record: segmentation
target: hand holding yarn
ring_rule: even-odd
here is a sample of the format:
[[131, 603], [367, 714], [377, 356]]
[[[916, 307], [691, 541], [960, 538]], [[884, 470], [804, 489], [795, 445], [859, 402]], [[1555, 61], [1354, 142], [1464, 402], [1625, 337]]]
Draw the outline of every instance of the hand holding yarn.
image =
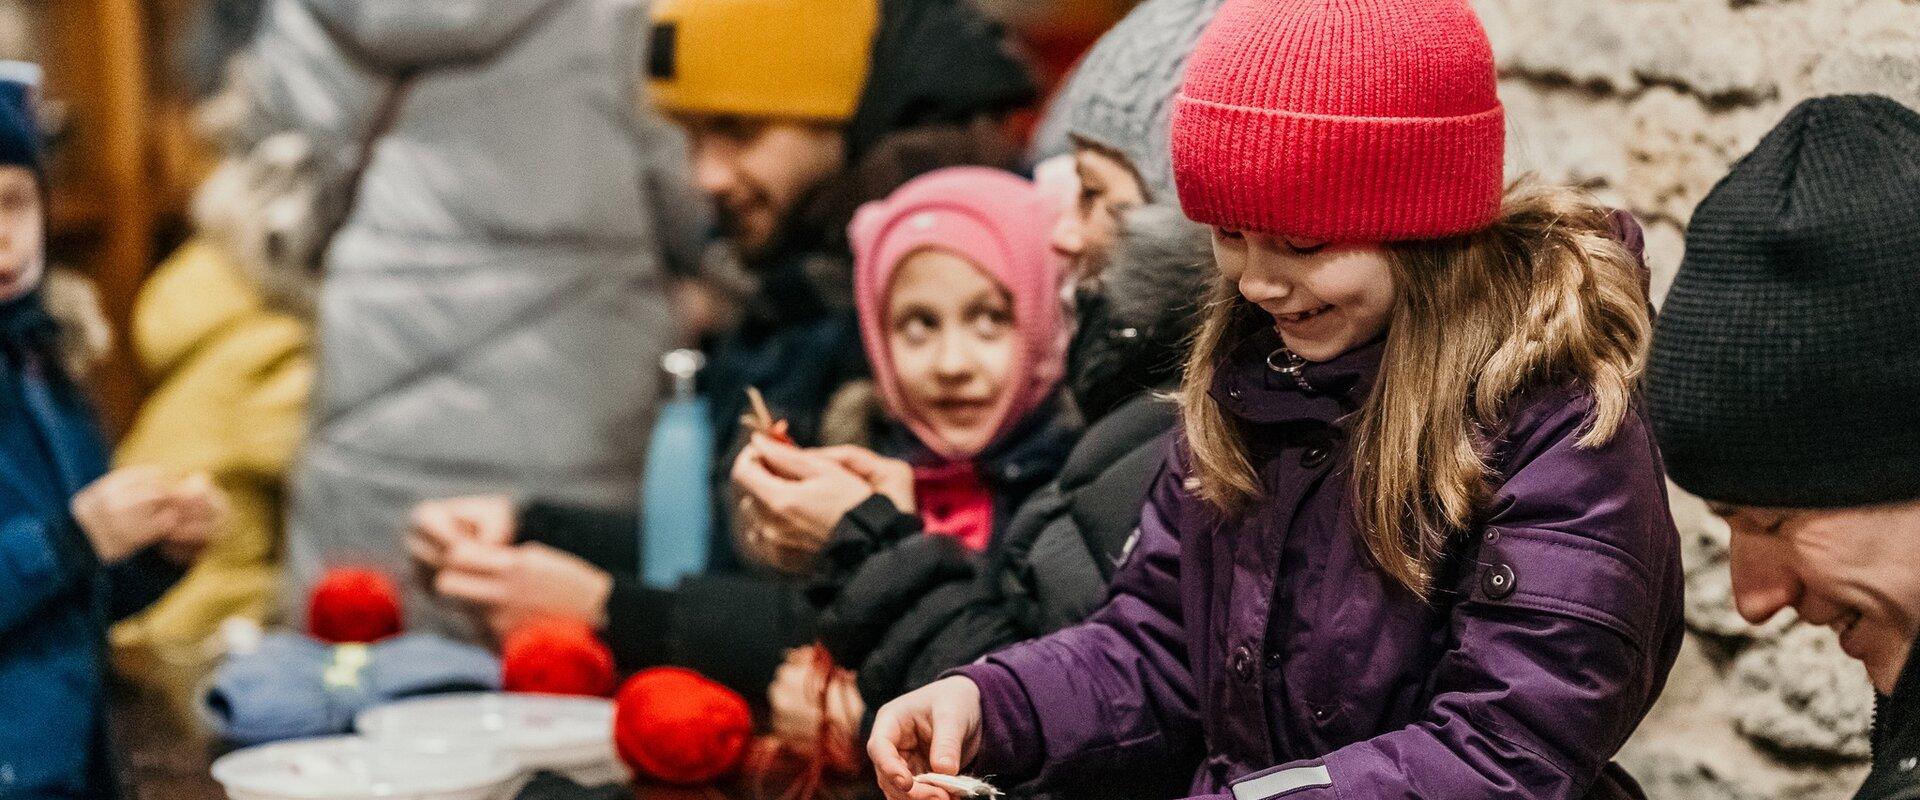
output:
[[428, 501], [416, 505], [411, 514], [406, 542], [409, 553], [418, 562], [431, 569], [441, 569], [448, 550], [465, 541], [502, 546], [512, 543], [517, 535], [517, 506], [507, 495], [480, 495]]
[[568, 619], [598, 628], [606, 623], [606, 602], [612, 590], [612, 575], [578, 557], [543, 544], [530, 542], [508, 547], [469, 541], [457, 544], [446, 552], [441, 570], [434, 578], [433, 589], [443, 596], [474, 604], [496, 636], [503, 639], [518, 628], [546, 618]]
[[842, 445], [819, 448], [809, 451], [833, 461], [868, 483], [872, 491], [888, 498], [902, 513], [913, 514], [917, 512], [917, 503], [915, 495], [915, 478], [912, 465], [905, 461], [882, 456], [864, 447]]
[[[797, 752], [812, 755], [824, 747], [832, 765], [850, 771], [856, 762], [858, 730], [865, 712], [865, 706], [855, 685], [853, 671], [834, 666], [815, 646], [790, 649], [769, 688], [770, 724], [772, 734]], [[830, 741], [820, 741], [824, 734]]]
[[151, 545], [165, 544], [168, 555], [191, 559], [208, 542], [225, 518], [225, 501], [205, 474], [176, 479], [160, 468], [151, 466], [130, 466], [113, 471], [81, 490], [70, 503], [70, 512], [102, 563], [115, 563]]
[[855, 472], [814, 451], [804, 450], [757, 433], [736, 459], [731, 477], [753, 509], [746, 536], [751, 549], [777, 551], [783, 556], [780, 560], [804, 564], [823, 546], [844, 514], [876, 493], [875, 488]]

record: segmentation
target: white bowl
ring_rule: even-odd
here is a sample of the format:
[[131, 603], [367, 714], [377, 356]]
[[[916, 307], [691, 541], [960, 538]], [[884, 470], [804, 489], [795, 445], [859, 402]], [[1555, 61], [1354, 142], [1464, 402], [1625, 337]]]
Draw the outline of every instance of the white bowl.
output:
[[214, 761], [211, 772], [232, 800], [490, 800], [509, 797], [519, 787], [522, 770], [512, 756], [491, 748], [471, 747], [458, 750], [396, 746], [355, 736], [338, 736], [282, 742], [242, 749]]
[[585, 697], [503, 693], [459, 693], [405, 700], [363, 711], [356, 719], [356, 731], [374, 742], [395, 742], [405, 746], [456, 749], [469, 746], [491, 747], [511, 755], [527, 771], [544, 769], [560, 773], [586, 786], [625, 781], [629, 775], [616, 756], [612, 739], [614, 706], [611, 700]]

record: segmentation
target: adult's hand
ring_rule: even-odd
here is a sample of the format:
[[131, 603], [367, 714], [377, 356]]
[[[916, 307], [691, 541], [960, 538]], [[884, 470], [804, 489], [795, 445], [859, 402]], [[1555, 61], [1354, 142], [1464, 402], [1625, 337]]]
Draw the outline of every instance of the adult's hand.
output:
[[790, 649], [769, 688], [770, 728], [776, 737], [805, 753], [814, 753], [823, 743], [819, 741], [823, 729], [832, 739], [824, 744], [836, 758], [849, 758], [857, 751], [859, 726], [865, 710], [851, 670], [823, 665], [819, 651], [812, 647]]
[[158, 543], [159, 551], [163, 557], [182, 567], [196, 561], [215, 536], [225, 525], [230, 515], [230, 506], [224, 494], [207, 473], [201, 472], [192, 475], [174, 484], [171, 491], [173, 504], [181, 511], [179, 523], [164, 532]]
[[606, 604], [612, 588], [612, 575], [579, 558], [539, 543], [525, 543], [509, 547], [467, 541], [450, 548], [432, 586], [443, 596], [472, 603], [482, 612], [490, 628], [498, 638], [532, 621], [556, 617], [581, 621], [597, 628], [606, 626]]
[[730, 475], [748, 502], [750, 529], [745, 534], [747, 548], [758, 551], [784, 550], [810, 557], [818, 553], [846, 513], [875, 493], [874, 488], [860, 476], [831, 459], [757, 434], [736, 458]]
[[979, 688], [970, 679], [950, 676], [897, 698], [879, 709], [866, 750], [874, 764], [879, 785], [890, 800], [949, 800], [945, 789], [915, 782], [913, 776], [928, 772], [955, 775], [977, 756], [980, 746], [981, 710]]
[[203, 512], [194, 493], [179, 493], [176, 481], [160, 468], [151, 466], [129, 466], [109, 473], [78, 492], [70, 503], [70, 511], [102, 563], [115, 563], [177, 532], [190, 539], [195, 523], [190, 519]]
[[441, 569], [450, 550], [460, 544], [469, 542], [502, 547], [511, 544], [517, 535], [518, 507], [507, 495], [480, 495], [427, 501], [417, 504], [410, 514], [406, 545], [411, 556], [419, 563], [431, 569]]

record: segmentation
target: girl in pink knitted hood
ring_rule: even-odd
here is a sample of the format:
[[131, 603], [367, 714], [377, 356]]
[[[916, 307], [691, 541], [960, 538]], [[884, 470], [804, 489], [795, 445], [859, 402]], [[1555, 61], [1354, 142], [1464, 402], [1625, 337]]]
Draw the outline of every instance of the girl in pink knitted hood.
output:
[[[817, 630], [826, 651], [841, 656], [869, 651], [875, 643], [862, 638], [907, 614], [895, 601], [912, 604], [946, 580], [967, 574], [1023, 502], [1057, 473], [1077, 432], [1060, 417], [1056, 395], [1064, 367], [1065, 328], [1059, 293], [1063, 263], [1047, 243], [1061, 204], [1021, 177], [988, 168], [962, 167], [930, 172], [860, 210], [849, 230], [855, 256], [854, 290], [860, 330], [874, 378], [869, 402], [837, 400], [827, 418], [855, 417], [869, 435], [839, 435], [840, 440], [865, 439], [896, 459], [853, 444], [802, 450], [768, 435], [756, 435], [736, 462], [732, 476], [743, 497], [742, 551], [748, 559], [791, 572], [810, 573], [808, 599], [821, 609]], [[794, 651], [771, 687], [772, 727], [784, 740], [798, 744], [823, 736], [829, 763], [851, 768], [861, 710], [850, 671], [825, 669], [813, 651]], [[871, 565], [887, 585], [850, 588], [849, 579]], [[848, 405], [885, 412], [845, 414]], [[822, 708], [821, 697], [846, 699]]]
[[868, 522], [881, 531], [914, 514], [926, 531], [953, 536], [971, 552], [983, 551], [1006, 515], [1055, 471], [1070, 437], [1055, 419], [1055, 396], [1064, 366], [1065, 323], [1059, 297], [1062, 264], [1047, 242], [1059, 205], [1023, 178], [992, 168], [962, 167], [930, 172], [860, 210], [849, 230], [856, 258], [854, 284], [862, 340], [874, 374], [874, 393], [895, 430], [872, 439], [902, 459], [886, 459], [863, 447], [843, 446], [804, 451], [758, 436], [734, 474], [754, 511], [745, 544], [750, 553], [765, 547], [777, 566], [787, 553], [806, 563], [834, 530]]

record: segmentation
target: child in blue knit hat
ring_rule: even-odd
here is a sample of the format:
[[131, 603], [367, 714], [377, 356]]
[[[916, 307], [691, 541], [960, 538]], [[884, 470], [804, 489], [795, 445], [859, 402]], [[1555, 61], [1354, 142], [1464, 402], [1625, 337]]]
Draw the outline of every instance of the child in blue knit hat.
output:
[[110, 755], [104, 747], [105, 630], [113, 621], [145, 607], [177, 579], [219, 526], [224, 504], [205, 475], [180, 478], [150, 467], [126, 467], [110, 472], [88, 400], [57, 354], [63, 332], [42, 306], [40, 287], [45, 275], [45, 193], [40, 142], [32, 104], [39, 80], [38, 66], [0, 61], [0, 722], [0, 797], [22, 800], [108, 797], [114, 793]]

